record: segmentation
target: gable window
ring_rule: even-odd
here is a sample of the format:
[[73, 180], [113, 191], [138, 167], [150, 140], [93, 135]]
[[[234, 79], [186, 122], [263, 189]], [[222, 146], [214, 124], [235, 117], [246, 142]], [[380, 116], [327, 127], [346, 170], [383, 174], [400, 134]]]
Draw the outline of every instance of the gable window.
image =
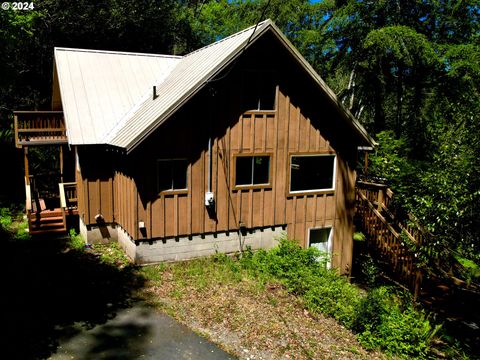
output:
[[321, 253], [320, 260], [326, 260], [326, 264], [327, 268], [331, 268], [332, 243], [332, 238], [333, 232], [331, 227], [324, 228], [313, 228], [309, 230], [309, 247], [314, 247], [318, 249]]
[[243, 186], [266, 185], [270, 183], [270, 155], [252, 156], [247, 156], [241, 155], [235, 157], [235, 186]]
[[245, 102], [244, 104], [246, 110], [275, 110], [276, 86], [272, 73], [249, 72], [247, 76], [249, 80], [245, 80], [244, 85]]
[[335, 184], [336, 160], [336, 156], [332, 154], [320, 154], [316, 155], [292, 155], [290, 161], [290, 192], [310, 192], [334, 190]]
[[157, 184], [159, 192], [163, 191], [174, 190], [187, 190], [187, 179], [188, 161], [185, 159], [161, 159], [157, 161]]

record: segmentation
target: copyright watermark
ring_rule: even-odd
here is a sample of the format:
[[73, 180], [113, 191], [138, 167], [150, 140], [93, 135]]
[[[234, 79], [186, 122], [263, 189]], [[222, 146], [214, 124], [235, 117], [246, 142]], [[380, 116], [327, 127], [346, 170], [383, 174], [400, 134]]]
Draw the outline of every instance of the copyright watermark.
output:
[[32, 2], [3, 2], [0, 7], [4, 10], [15, 10], [13, 11], [22, 10], [33, 10], [34, 8], [34, 3]]

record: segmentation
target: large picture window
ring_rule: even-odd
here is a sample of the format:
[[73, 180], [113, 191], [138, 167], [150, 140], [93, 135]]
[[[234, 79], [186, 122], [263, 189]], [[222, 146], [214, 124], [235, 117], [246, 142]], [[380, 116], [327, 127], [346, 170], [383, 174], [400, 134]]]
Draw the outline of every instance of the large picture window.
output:
[[336, 156], [331, 154], [320, 155], [292, 155], [290, 161], [290, 192], [312, 192], [319, 191], [334, 190], [335, 184], [336, 160]]
[[186, 190], [188, 187], [187, 183], [187, 179], [188, 161], [185, 159], [162, 159], [157, 161], [157, 177], [158, 191], [177, 190]]
[[237, 156], [235, 162], [235, 186], [241, 186], [266, 185], [270, 184], [270, 156], [266, 155], [260, 156]]

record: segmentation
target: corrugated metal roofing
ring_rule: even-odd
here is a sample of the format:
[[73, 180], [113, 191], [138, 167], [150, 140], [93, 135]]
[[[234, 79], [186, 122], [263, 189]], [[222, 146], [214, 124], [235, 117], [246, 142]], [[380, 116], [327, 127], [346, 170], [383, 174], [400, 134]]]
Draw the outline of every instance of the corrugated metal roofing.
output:
[[[107, 143], [129, 150], [156, 128], [173, 112], [200, 89], [209, 79], [220, 71], [228, 62], [234, 58], [247, 43], [251, 36], [252, 40], [266, 29], [272, 23], [268, 20], [258, 24], [256, 31], [254, 26], [233, 35], [185, 56], [173, 70], [163, 83], [159, 84], [158, 89], [159, 98], [153, 100], [152, 96], [146, 98], [136, 111], [123, 119], [104, 140]], [[255, 36], [252, 35], [255, 30]]]
[[159, 55], [62, 48], [55, 48], [55, 60], [64, 114], [66, 121], [69, 143], [74, 144], [96, 144], [101, 143], [106, 134], [117, 124], [118, 120], [127, 114], [136, 104], [140, 102], [147, 89], [166, 78], [179, 61], [181, 57]]
[[[124, 53], [59, 48], [55, 49], [55, 58], [59, 77], [60, 89], [70, 143], [78, 145], [83, 144], [110, 144], [130, 151], [217, 75], [259, 37], [268, 30], [272, 31], [298, 61], [335, 106], [340, 108], [344, 118], [361, 137], [370, 145], [376, 144], [363, 127], [342, 105], [332, 91], [271, 20], [267, 20], [258, 24], [182, 57], [174, 57], [161, 55]], [[157, 86], [157, 98], [153, 99], [153, 85]]]

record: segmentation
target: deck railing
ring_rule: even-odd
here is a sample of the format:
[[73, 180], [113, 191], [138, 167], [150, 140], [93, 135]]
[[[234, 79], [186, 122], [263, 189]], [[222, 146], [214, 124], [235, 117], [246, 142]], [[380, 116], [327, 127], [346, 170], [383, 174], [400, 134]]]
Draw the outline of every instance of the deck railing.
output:
[[419, 294], [422, 278], [422, 272], [415, 253], [415, 248], [419, 248], [423, 243], [425, 235], [419, 226], [413, 223], [412, 218], [404, 220], [397, 217], [391, 207], [393, 199], [393, 193], [386, 185], [366, 182], [358, 182], [356, 190], [357, 210], [357, 217], [361, 230], [365, 233], [369, 245], [374, 247], [375, 252], [390, 265], [398, 280], [413, 291], [416, 298]]
[[14, 114], [14, 125], [16, 146], [20, 148], [23, 145], [35, 145], [58, 144], [66, 143], [67, 139], [66, 130], [63, 113], [62, 111], [16, 111]]

